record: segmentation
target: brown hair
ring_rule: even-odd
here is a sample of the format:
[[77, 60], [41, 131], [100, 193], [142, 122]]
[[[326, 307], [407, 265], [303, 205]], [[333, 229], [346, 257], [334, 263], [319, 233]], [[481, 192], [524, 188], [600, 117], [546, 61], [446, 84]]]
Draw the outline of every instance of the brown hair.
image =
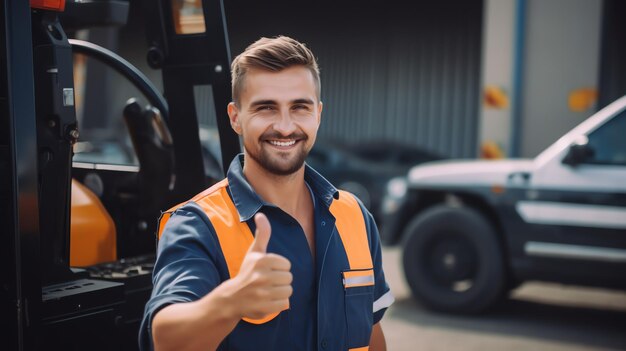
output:
[[234, 59], [231, 65], [232, 81], [232, 98], [236, 105], [239, 106], [239, 101], [244, 79], [246, 74], [249, 69], [253, 68], [270, 71], [277, 72], [289, 67], [299, 65], [309, 69], [313, 75], [318, 99], [319, 99], [321, 90], [319, 73], [319, 69], [315, 58], [312, 52], [304, 44], [285, 36], [280, 36], [273, 38], [261, 38], [249, 46], [239, 55]]

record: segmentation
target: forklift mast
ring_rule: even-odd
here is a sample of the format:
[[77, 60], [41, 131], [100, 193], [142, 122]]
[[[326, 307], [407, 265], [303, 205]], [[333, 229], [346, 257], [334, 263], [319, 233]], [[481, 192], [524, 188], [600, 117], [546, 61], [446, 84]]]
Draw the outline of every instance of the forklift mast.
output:
[[[161, 210], [192, 197], [210, 184], [204, 170], [194, 92], [194, 87], [209, 86], [213, 89], [224, 174], [229, 163], [240, 150], [238, 137], [230, 128], [225, 107], [231, 99], [230, 80], [230, 53], [222, 0], [144, 0], [140, 5], [144, 14], [149, 51], [145, 54], [151, 67], [162, 71], [164, 93], [160, 92], [135, 68], [116, 54], [92, 44], [69, 39], [64, 26], [85, 27], [125, 21], [130, 3], [120, 0], [95, 0], [88, 2], [73, 0], [5, 0], [0, 10], [0, 205], [0, 239], [0, 345], [9, 350], [63, 349], [68, 350], [137, 350], [137, 334], [143, 308], [151, 289], [150, 270], [128, 268], [129, 262], [142, 262], [142, 267], [149, 267], [154, 258], [156, 221]], [[124, 114], [140, 162], [139, 171], [118, 172], [95, 164], [80, 168], [72, 167], [73, 146], [80, 137], [74, 103], [73, 54], [79, 52], [100, 61], [121, 73], [145, 94], [153, 107], [144, 108], [130, 101]], [[89, 173], [123, 186], [110, 188], [125, 194], [111, 194], [103, 202], [116, 224], [118, 248], [134, 237], [136, 226], [126, 224], [135, 221], [150, 223], [144, 230], [151, 234], [138, 241], [133, 250], [121, 251], [117, 261], [78, 269], [70, 266], [71, 181], [83, 179]], [[202, 11], [194, 16], [190, 32], [184, 7], [186, 3], [193, 3]], [[132, 206], [116, 209], [118, 198], [129, 199]], [[151, 141], [157, 133], [162, 138], [155, 144]], [[170, 183], [157, 182], [152, 179], [171, 179]], [[134, 208], [136, 213], [124, 213]]]

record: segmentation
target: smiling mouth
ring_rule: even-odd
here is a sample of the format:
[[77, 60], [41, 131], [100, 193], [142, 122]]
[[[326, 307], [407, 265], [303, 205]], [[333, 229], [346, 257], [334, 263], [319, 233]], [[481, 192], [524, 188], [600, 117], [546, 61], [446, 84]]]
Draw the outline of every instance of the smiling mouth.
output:
[[283, 141], [271, 140], [267, 141], [272, 145], [280, 147], [286, 147], [293, 146], [297, 141], [298, 140]]

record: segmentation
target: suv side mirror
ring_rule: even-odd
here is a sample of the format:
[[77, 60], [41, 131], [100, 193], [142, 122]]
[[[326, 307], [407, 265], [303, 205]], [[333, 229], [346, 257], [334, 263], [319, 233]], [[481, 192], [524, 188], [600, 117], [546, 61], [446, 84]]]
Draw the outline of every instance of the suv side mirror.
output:
[[578, 140], [570, 146], [568, 152], [562, 161], [563, 163], [571, 166], [575, 166], [589, 159], [594, 155], [594, 151], [588, 144], [588, 138], [584, 137]]

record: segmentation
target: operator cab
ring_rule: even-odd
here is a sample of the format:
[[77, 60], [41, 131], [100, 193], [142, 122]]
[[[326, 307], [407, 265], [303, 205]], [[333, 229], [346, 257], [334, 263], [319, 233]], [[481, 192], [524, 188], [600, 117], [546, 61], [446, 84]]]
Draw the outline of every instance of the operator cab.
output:
[[[6, 272], [2, 270], [3, 301], [14, 301], [12, 313], [2, 313], [2, 325], [14, 338], [6, 339], [9, 349], [37, 349], [42, 345], [54, 349], [136, 349], [138, 328], [151, 288], [151, 271], [155, 257], [157, 220], [161, 212], [201, 191], [222, 177], [228, 163], [240, 151], [238, 137], [230, 128], [224, 107], [230, 102], [230, 54], [222, 2], [218, 0], [176, 1], [63, 0], [51, 1], [30, 0], [30, 6], [22, 2], [11, 2], [2, 9], [2, 30], [7, 39], [2, 44], [1, 107], [9, 118], [3, 122], [0, 138], [0, 170], [5, 180], [0, 187], [2, 198], [2, 220], [9, 226], [10, 247], [16, 248], [15, 253], [1, 251]], [[137, 43], [145, 43], [144, 57], [127, 60], [122, 50], [103, 38], [127, 27], [130, 34], [140, 30], [145, 35]]]

